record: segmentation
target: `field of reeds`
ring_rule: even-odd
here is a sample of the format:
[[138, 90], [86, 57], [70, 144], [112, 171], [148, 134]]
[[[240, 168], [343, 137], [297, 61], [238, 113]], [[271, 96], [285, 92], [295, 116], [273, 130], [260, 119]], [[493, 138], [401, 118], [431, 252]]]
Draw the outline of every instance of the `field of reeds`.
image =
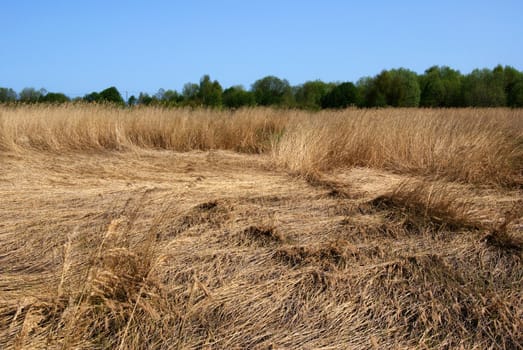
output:
[[523, 109], [394, 109], [309, 112], [255, 108], [233, 111], [114, 107], [74, 104], [59, 106], [2, 106], [0, 115], [0, 349], [386, 349], [523, 349]]

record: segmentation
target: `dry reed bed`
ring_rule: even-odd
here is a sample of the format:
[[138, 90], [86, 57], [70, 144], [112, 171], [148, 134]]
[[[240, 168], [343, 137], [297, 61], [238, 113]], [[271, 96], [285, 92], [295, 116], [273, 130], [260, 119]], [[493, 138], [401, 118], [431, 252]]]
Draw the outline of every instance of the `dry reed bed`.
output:
[[[498, 233], [490, 228], [470, 229], [478, 224], [465, 217], [465, 206], [455, 194], [445, 197], [443, 187], [434, 188], [428, 183], [403, 183], [380, 197], [366, 199], [341, 218], [321, 208], [338, 206], [346, 201], [333, 198], [324, 190], [312, 188], [305, 192], [246, 197], [215, 198], [200, 193], [197, 200], [208, 199], [184, 209], [177, 207], [179, 196], [163, 198], [163, 208], [145, 222], [143, 216], [151, 210], [151, 193], [137, 191], [127, 199], [119, 197], [117, 206], [84, 228], [91, 230], [83, 233], [60, 232], [63, 242], [62, 257], [45, 266], [45, 258], [33, 261], [31, 268], [56, 271], [39, 291], [16, 295], [17, 280], [11, 281], [11, 299], [0, 301], [0, 345], [9, 348], [148, 349], [153, 348], [205, 349], [251, 348], [255, 349], [420, 348], [519, 349], [523, 338], [523, 267], [522, 262], [523, 242], [514, 241], [512, 246], [495, 244], [484, 236], [485, 232], [497, 237]], [[360, 213], [369, 217], [381, 214], [389, 218], [385, 227], [370, 220], [365, 223], [352, 219]], [[293, 217], [292, 221], [266, 219], [273, 210]], [[290, 183], [294, 191], [303, 189], [303, 183]]]
[[4, 107], [0, 108], [0, 151], [31, 150], [61, 152], [77, 151], [128, 150], [137, 147], [181, 151], [219, 149], [251, 153], [271, 153], [275, 163], [301, 175], [315, 175], [321, 172], [354, 166], [363, 166], [437, 177], [472, 183], [504, 185], [520, 187], [523, 182], [523, 111], [507, 109], [451, 109], [439, 110], [405, 109], [327, 111], [317, 113], [263, 109], [245, 109], [233, 112], [227, 111], [146, 108], [124, 109], [85, 105]]
[[[153, 348], [196, 349], [250, 348], [255, 349], [415, 348], [522, 349], [523, 339], [523, 228], [520, 191], [473, 184], [521, 185], [521, 112], [517, 110], [389, 110], [310, 113], [256, 109], [231, 112], [147, 109], [124, 110], [97, 106], [29, 107], [0, 109], [0, 194], [12, 205], [0, 207], [0, 348], [148, 349]], [[393, 170], [395, 179], [383, 187], [387, 176], [367, 168], [348, 183], [331, 180], [323, 172], [340, 173], [353, 165]], [[474, 196], [475, 191], [495, 192], [487, 204], [494, 214], [487, 221]], [[264, 157], [227, 152], [189, 153], [155, 152], [148, 149], [187, 151], [223, 149], [271, 155]], [[267, 166], [267, 158], [286, 172]], [[404, 173], [422, 175], [405, 180]], [[289, 178], [287, 171], [306, 176]]]
[[342, 167], [361, 166], [391, 170], [400, 173], [409, 173], [439, 177], [466, 182], [517, 185], [521, 185], [523, 165], [523, 111], [502, 109], [425, 110], [394, 109], [396, 110], [352, 110], [330, 114], [325, 112], [290, 125], [284, 137], [274, 150], [276, 159], [292, 170], [302, 173], [313, 174], [319, 171], [331, 170]]
[[123, 109], [100, 105], [66, 105], [64, 106], [26, 106], [0, 109], [1, 126], [0, 133], [0, 149], [4, 151], [21, 150], [51, 151], [56, 152], [118, 150], [128, 150], [134, 147], [181, 151], [219, 149], [253, 153], [263, 152], [270, 148], [272, 138], [282, 132], [290, 115], [282, 115], [276, 111], [266, 110], [261, 113], [256, 110], [246, 110], [233, 115], [227, 112], [204, 110], [145, 108]]

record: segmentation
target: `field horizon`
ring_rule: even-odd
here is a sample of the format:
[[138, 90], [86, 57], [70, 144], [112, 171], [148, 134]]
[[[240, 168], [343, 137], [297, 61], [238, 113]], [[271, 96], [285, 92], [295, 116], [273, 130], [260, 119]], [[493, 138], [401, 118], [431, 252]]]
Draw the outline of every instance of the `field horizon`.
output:
[[393, 109], [324, 111], [316, 112], [254, 108], [233, 111], [147, 108], [127, 109], [93, 105], [40, 106], [0, 106], [0, 317], [0, 347], [7, 349], [43, 348], [116, 349], [263, 349], [410, 348], [523, 349], [523, 109]]

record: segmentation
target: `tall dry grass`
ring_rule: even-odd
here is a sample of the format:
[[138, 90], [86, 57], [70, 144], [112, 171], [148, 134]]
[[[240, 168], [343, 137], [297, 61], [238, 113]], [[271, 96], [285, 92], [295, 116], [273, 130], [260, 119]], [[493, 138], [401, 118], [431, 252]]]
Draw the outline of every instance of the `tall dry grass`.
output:
[[277, 111], [248, 109], [235, 113], [224, 111], [179, 109], [175, 110], [156, 108], [143, 108], [125, 109], [99, 105], [65, 105], [61, 106], [29, 106], [0, 108], [0, 151], [20, 151], [27, 150], [60, 152], [81, 151], [126, 150], [136, 147], [179, 151], [221, 149], [253, 153], [263, 152], [269, 150], [274, 137], [281, 134], [290, 116]]
[[[322, 177], [312, 185], [283, 173], [262, 171], [256, 166], [245, 166], [247, 158], [220, 151], [210, 167], [207, 155], [179, 154], [172, 158], [161, 151], [142, 157], [101, 154], [104, 150], [123, 152], [139, 148], [183, 150], [220, 148], [246, 152], [266, 152], [276, 163], [304, 176], [356, 165], [381, 167], [401, 172], [431, 174], [422, 157], [444, 157], [443, 151], [422, 146], [437, 141], [452, 149], [470, 145], [499, 166], [497, 172], [483, 172], [485, 178], [466, 177], [465, 168], [478, 166], [479, 159], [465, 153], [446, 156], [466, 163], [457, 170], [434, 161], [440, 168], [439, 176], [483, 183], [516, 183], [521, 125], [519, 111], [501, 110], [429, 111], [414, 110], [348, 111], [315, 114], [255, 109], [230, 112], [145, 109], [127, 110], [93, 106], [70, 106], [42, 109], [35, 106], [1, 110], [0, 167], [0, 307], [0, 349], [394, 349], [520, 349], [523, 342], [523, 247], [520, 197], [509, 198], [514, 208], [506, 212], [507, 194], [488, 187], [485, 191], [495, 195], [481, 200], [496, 208], [487, 222], [479, 202], [475, 204], [477, 187], [424, 179], [410, 179], [368, 196], [361, 186], [370, 183], [366, 174], [376, 173], [372, 186], [391, 175], [368, 170], [342, 188]], [[69, 153], [61, 158], [46, 152]], [[452, 130], [454, 137], [441, 136]]]
[[410, 173], [428, 175], [472, 183], [520, 184], [523, 167], [523, 114], [521, 110], [498, 109], [434, 110], [412, 109], [395, 109], [393, 110], [350, 110], [339, 112], [323, 112], [290, 125], [285, 136], [274, 150], [274, 155], [278, 162], [294, 171], [307, 174], [346, 167], [361, 166], [391, 170], [401, 173]]
[[259, 108], [230, 111], [146, 108], [124, 109], [87, 105], [60, 106], [0, 107], [0, 151], [19, 151], [28, 150], [62, 152], [77, 151], [125, 150], [137, 147], [179, 151], [221, 149], [252, 153], [270, 153], [275, 163], [301, 175], [310, 175], [346, 167], [361, 166], [385, 169], [398, 172], [432, 176], [465, 182], [517, 186], [523, 184], [523, 110], [499, 109], [398, 109], [325, 111], [318, 113], [299, 111], [285, 111]]

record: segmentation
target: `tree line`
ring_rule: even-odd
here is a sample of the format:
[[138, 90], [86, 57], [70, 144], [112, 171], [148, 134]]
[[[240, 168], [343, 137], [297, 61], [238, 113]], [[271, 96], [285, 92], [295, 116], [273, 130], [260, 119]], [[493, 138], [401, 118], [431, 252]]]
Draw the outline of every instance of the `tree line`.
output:
[[209, 75], [204, 75], [198, 83], [186, 83], [181, 91], [160, 89], [153, 96], [142, 92], [137, 96], [132, 95], [125, 101], [119, 91], [114, 87], [73, 99], [60, 92], [49, 92], [44, 89], [25, 88], [18, 93], [9, 88], [0, 88], [0, 103], [59, 103], [76, 102], [111, 103], [124, 106], [150, 105], [168, 107], [183, 107], [234, 108], [260, 106], [270, 106], [284, 108], [296, 108], [316, 110], [355, 107], [365, 108], [388, 107], [523, 107], [523, 73], [512, 67], [499, 65], [492, 69], [476, 69], [465, 75], [447, 66], [434, 66], [419, 74], [404, 68], [385, 70], [372, 77], [365, 77], [355, 82], [324, 82], [319, 80], [309, 81], [297, 86], [291, 86], [287, 80], [272, 75], [256, 80], [248, 90], [239, 85], [224, 89], [218, 81], [211, 79]]

